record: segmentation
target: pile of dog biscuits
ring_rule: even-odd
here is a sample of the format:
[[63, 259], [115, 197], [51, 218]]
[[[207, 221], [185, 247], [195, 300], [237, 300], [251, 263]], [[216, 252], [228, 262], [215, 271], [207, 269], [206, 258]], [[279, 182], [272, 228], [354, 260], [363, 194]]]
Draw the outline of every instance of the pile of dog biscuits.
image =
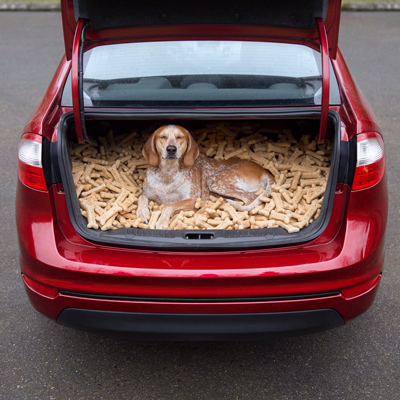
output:
[[[222, 198], [212, 196], [206, 201], [197, 199], [194, 211], [182, 211], [172, 216], [169, 223], [169, 229], [254, 229], [280, 227], [290, 233], [297, 232], [314, 221], [318, 217], [323, 199], [329, 172], [332, 146], [329, 141], [319, 146], [311, 136], [304, 133], [298, 141], [294, 138], [288, 128], [271, 134], [270, 130], [259, 124], [248, 125], [215, 123], [202, 128], [191, 131], [203, 156], [224, 160], [234, 157], [252, 160], [261, 165], [273, 175], [275, 180], [270, 197], [260, 197], [261, 204], [250, 211], [240, 212]], [[82, 214], [88, 221], [87, 228], [106, 230], [122, 228], [131, 228], [154, 229], [164, 205], [150, 202], [151, 218], [147, 225], [136, 217], [137, 204], [146, 174], [147, 162], [142, 154], [143, 145], [153, 131], [146, 130], [118, 136], [114, 136], [113, 132], [84, 144], [70, 144], [73, 178]], [[264, 191], [260, 187], [259, 194]]]

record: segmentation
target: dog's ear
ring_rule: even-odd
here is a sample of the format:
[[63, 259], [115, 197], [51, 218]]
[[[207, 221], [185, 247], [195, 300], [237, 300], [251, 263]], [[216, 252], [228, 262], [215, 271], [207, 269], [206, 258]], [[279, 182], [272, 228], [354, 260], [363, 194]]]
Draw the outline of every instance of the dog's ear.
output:
[[199, 154], [199, 149], [197, 144], [191, 134], [185, 129], [184, 129], [187, 134], [188, 140], [186, 152], [184, 157], [183, 162], [186, 167], [192, 167]]
[[157, 167], [159, 163], [159, 158], [156, 152], [155, 145], [156, 130], [149, 138], [146, 142], [143, 148], [142, 153], [145, 158], [147, 161], [150, 167]]

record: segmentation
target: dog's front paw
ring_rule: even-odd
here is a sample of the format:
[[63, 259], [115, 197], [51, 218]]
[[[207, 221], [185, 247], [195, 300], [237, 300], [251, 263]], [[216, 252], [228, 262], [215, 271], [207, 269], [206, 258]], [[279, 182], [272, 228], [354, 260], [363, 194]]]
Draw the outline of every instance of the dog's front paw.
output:
[[150, 210], [148, 205], [148, 201], [147, 197], [143, 194], [144, 195], [139, 196], [138, 203], [138, 208], [136, 214], [138, 219], [139, 218], [140, 218], [142, 222], [146, 224], [149, 222], [150, 218]]
[[169, 229], [168, 228], [169, 222], [169, 218], [168, 220], [165, 220], [165, 218], [162, 218], [160, 217], [156, 224], [156, 229], [163, 230]]
[[156, 229], [160, 229], [164, 230], [168, 229], [169, 225], [169, 221], [171, 216], [172, 210], [170, 207], [165, 207], [162, 211], [162, 212], [156, 224]]
[[145, 208], [139, 209], [138, 207], [137, 214], [137, 218], [140, 218], [143, 223], [148, 224], [150, 220], [150, 212], [149, 208]]

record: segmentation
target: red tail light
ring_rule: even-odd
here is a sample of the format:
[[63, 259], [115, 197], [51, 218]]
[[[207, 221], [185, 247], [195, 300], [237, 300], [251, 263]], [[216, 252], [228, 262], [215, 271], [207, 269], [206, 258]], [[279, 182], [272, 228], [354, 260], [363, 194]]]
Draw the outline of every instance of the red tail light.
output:
[[22, 183], [29, 187], [39, 190], [47, 190], [47, 188], [43, 172], [42, 163], [42, 137], [33, 133], [29, 133], [23, 135], [20, 141], [18, 149], [18, 176]]
[[381, 180], [384, 174], [385, 170], [384, 143], [382, 137], [378, 133], [371, 132], [357, 135], [357, 161], [354, 179], [352, 189], [355, 190], [361, 190], [373, 186]]

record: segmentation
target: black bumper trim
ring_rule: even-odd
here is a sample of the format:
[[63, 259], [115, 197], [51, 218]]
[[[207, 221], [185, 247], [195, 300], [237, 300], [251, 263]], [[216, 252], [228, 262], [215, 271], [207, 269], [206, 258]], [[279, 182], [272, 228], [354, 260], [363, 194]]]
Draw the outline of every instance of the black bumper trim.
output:
[[319, 293], [295, 295], [277, 296], [253, 297], [234, 297], [212, 298], [185, 298], [153, 297], [125, 296], [94, 294], [66, 291], [59, 291], [63, 295], [84, 298], [105, 300], [120, 301], [152, 302], [179, 303], [221, 303], [244, 302], [257, 302], [280, 301], [285, 301], [298, 300], [337, 296], [341, 293], [338, 291]]
[[270, 313], [225, 314], [179, 314], [122, 312], [67, 308], [59, 315], [57, 322], [62, 325], [86, 331], [110, 334], [124, 334], [138, 340], [152, 341], [156, 340], [167, 341], [173, 341], [190, 340], [197, 341], [220, 340], [224, 341], [261, 340], [277, 337], [300, 335], [322, 331], [343, 325], [344, 321], [338, 312], [332, 309], [326, 309]]

